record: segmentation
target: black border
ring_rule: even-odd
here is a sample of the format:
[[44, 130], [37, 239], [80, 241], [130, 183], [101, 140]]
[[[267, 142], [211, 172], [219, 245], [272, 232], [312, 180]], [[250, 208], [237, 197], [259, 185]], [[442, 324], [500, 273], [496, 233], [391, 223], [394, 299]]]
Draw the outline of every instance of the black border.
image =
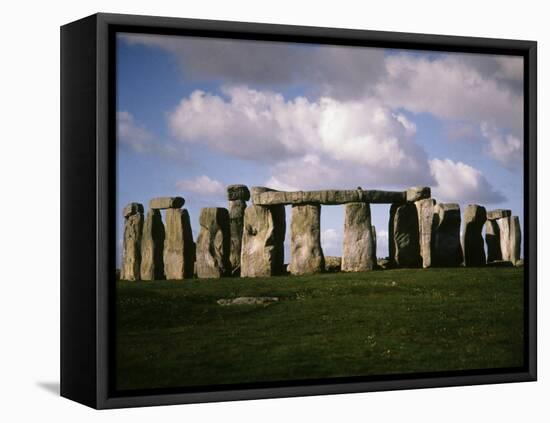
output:
[[[95, 339], [95, 398], [82, 400], [69, 390], [63, 390], [64, 381], [62, 376], [62, 395], [98, 408], [111, 408], [168, 404], [359, 392], [526, 381], [536, 381], [536, 113], [536, 42], [526, 41], [355, 30], [233, 22], [108, 14], [98, 14], [80, 21], [92, 20], [96, 25], [95, 41], [97, 46], [96, 62], [91, 64], [96, 76], [96, 95], [95, 110], [97, 117], [95, 138], [96, 144], [96, 194], [97, 227], [96, 242], [96, 295], [93, 299], [97, 333]], [[341, 378], [318, 380], [246, 384], [204, 387], [117, 392], [113, 388], [113, 355], [114, 275], [115, 261], [116, 137], [115, 32], [131, 32], [173, 35], [187, 35], [255, 40], [278, 41], [472, 53], [519, 55], [524, 57], [524, 151], [525, 158], [524, 191], [524, 232], [525, 280], [525, 365], [521, 368], [475, 370], [372, 377]], [[73, 341], [63, 337], [63, 329], [66, 325], [62, 318], [62, 345], [76, 342], [87, 336], [72, 332]], [[64, 188], [62, 174], [62, 201], [72, 194]], [[62, 295], [62, 315], [67, 314], [66, 305]], [[64, 29], [77, 26], [78, 22], [62, 27], [62, 42]], [[62, 359], [62, 371], [70, 374]], [[68, 250], [67, 242], [63, 241], [62, 252]], [[62, 145], [62, 157], [69, 155]], [[64, 103], [63, 84], [65, 79], [62, 75], [62, 98]], [[62, 293], [65, 285], [62, 275]], [[62, 112], [62, 130], [64, 125]]]

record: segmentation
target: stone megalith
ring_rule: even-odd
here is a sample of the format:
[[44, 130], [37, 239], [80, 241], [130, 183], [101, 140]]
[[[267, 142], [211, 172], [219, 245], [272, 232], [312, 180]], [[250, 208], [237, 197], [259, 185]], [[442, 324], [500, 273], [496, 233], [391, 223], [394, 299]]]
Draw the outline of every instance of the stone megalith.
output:
[[396, 207], [393, 219], [393, 232], [394, 254], [394, 263], [401, 267], [419, 267], [421, 263], [419, 236], [419, 222], [417, 210], [414, 203], [406, 203]]
[[197, 240], [196, 251], [196, 269], [198, 278], [219, 278], [230, 273], [230, 263], [229, 259], [230, 245], [230, 234], [229, 213], [227, 209], [223, 208], [210, 207], [201, 209], [199, 222], [200, 224], [200, 232]]
[[420, 254], [422, 261], [422, 268], [430, 268], [433, 264], [433, 254], [434, 222], [434, 209], [436, 202], [434, 199], [428, 198], [429, 199], [424, 199], [414, 202], [417, 209], [419, 225], [419, 232]]
[[391, 204], [389, 213], [388, 228], [388, 253], [390, 262], [390, 266], [395, 264], [395, 249], [394, 230], [395, 214], [400, 204]]
[[244, 212], [246, 208], [246, 201], [250, 199], [250, 193], [248, 189], [245, 185], [229, 185], [227, 189], [229, 204], [230, 234], [230, 257], [231, 275], [240, 275], [240, 263], [243, 231], [244, 219]]
[[263, 277], [281, 274], [283, 272], [284, 256], [284, 242], [286, 229], [285, 212], [284, 205], [266, 206], [249, 205], [245, 210], [241, 255], [241, 277]]
[[502, 253], [500, 243], [500, 232], [499, 227], [496, 220], [487, 220], [485, 226], [485, 240], [487, 247], [487, 261], [488, 263], [502, 260]]
[[498, 225], [500, 233], [500, 246], [502, 254], [502, 260], [509, 261], [513, 264], [520, 260], [521, 232], [519, 220], [519, 216], [508, 216], [497, 219], [496, 221]]
[[464, 212], [464, 227], [462, 237], [463, 262], [465, 266], [481, 266], [486, 264], [486, 258], [482, 233], [483, 227], [486, 221], [486, 210], [484, 207], [477, 205], [468, 205]]
[[343, 245], [341, 268], [342, 272], [358, 272], [371, 270], [375, 267], [376, 260], [372, 258], [375, 257], [375, 241], [373, 238], [371, 219], [370, 204], [366, 203], [350, 203], [345, 206], [345, 213]]
[[131, 281], [140, 280], [141, 248], [141, 241], [143, 225], [143, 205], [139, 203], [130, 203], [123, 209], [124, 223], [123, 248], [121, 271], [120, 279], [124, 280], [129, 280]]
[[165, 236], [163, 256], [165, 277], [169, 280], [179, 280], [193, 277], [193, 271], [195, 255], [193, 238], [189, 215], [187, 209], [169, 208], [166, 212]]
[[460, 208], [458, 204], [450, 203], [440, 203], [435, 205], [434, 212], [434, 233], [433, 256], [434, 265], [444, 267], [453, 267], [461, 265], [463, 261], [463, 256], [460, 238], [460, 229], [461, 221]]
[[150, 209], [147, 214], [143, 227], [141, 246], [141, 280], [159, 280], [164, 279], [164, 265], [163, 256], [165, 236], [165, 230], [160, 211], [157, 209]]
[[372, 254], [373, 268], [377, 268], [377, 237], [376, 228], [373, 224], [371, 227], [372, 249]]
[[291, 229], [291, 255], [288, 269], [291, 274], [296, 275], [301, 275], [322, 272], [325, 267], [323, 251], [322, 252], [320, 237], [320, 225], [321, 205], [305, 204], [292, 206]]
[[150, 200], [149, 205], [149, 209], [168, 209], [172, 208], [177, 209], [182, 208], [185, 203], [184, 198], [180, 197], [158, 197]]

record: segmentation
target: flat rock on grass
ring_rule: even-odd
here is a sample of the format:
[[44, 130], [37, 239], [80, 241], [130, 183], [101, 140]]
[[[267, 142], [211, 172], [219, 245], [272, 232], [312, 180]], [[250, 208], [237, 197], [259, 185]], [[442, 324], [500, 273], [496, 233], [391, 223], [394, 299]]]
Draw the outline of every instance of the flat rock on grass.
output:
[[245, 305], [267, 305], [271, 303], [279, 301], [279, 297], [239, 297], [231, 299], [221, 299], [217, 300], [217, 304], [222, 306]]

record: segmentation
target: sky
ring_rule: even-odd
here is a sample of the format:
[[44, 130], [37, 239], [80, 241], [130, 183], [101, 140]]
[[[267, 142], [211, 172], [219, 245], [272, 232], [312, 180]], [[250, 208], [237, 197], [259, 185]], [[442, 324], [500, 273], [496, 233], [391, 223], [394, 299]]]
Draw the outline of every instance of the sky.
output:
[[[184, 196], [196, 240], [201, 207], [227, 207], [226, 186], [233, 183], [287, 190], [332, 189], [379, 189], [402, 190], [412, 186], [431, 186], [433, 198], [441, 203], [478, 204], [490, 209], [508, 208], [523, 221], [523, 61], [522, 57], [414, 51], [374, 48], [210, 38], [118, 33], [117, 38], [117, 256], [120, 263], [123, 228], [122, 210], [129, 202], [141, 202], [146, 209], [150, 198], [161, 196]], [[345, 206], [323, 206], [321, 216], [321, 242], [325, 255], [341, 255]], [[389, 205], [371, 205], [372, 221], [377, 228], [377, 256], [387, 256]], [[285, 248], [288, 263], [290, 234], [286, 233]], [[287, 207], [287, 231], [290, 226], [290, 207]]]

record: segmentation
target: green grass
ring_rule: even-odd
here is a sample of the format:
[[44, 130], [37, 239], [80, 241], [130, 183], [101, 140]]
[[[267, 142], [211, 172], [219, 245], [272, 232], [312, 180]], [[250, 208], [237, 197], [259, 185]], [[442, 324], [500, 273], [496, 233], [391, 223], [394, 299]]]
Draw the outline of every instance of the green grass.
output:
[[[523, 362], [523, 270], [515, 268], [456, 268], [452, 269], [407, 269], [292, 277], [288, 276], [268, 278], [139, 282], [117, 282], [116, 373], [118, 389], [137, 389], [319, 378], [522, 366]], [[215, 301], [239, 296], [277, 296], [281, 301], [266, 306], [256, 305], [221, 307]]]

